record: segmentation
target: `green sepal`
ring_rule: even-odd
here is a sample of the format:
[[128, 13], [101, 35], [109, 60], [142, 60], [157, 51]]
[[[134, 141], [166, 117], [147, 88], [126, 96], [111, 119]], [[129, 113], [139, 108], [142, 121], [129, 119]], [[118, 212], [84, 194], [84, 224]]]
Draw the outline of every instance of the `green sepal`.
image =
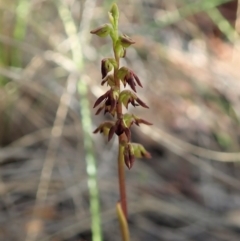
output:
[[118, 88], [114, 88], [113, 86], [112, 91], [113, 98], [117, 101], [119, 98], [119, 94], [120, 92]]
[[95, 129], [93, 133], [97, 133], [99, 132], [103, 134], [104, 136], [108, 136], [110, 130], [113, 125], [114, 127], [115, 122], [111, 121], [106, 121], [102, 123], [102, 125], [101, 123], [97, 129]]
[[105, 63], [105, 67], [108, 73], [109, 72], [113, 69], [113, 66], [110, 60], [111, 59], [107, 59]]
[[126, 108], [128, 108], [129, 100], [131, 97], [132, 99], [132, 95], [133, 93], [129, 90], [124, 90], [120, 93], [119, 98], [119, 102], [123, 104], [125, 107]]
[[117, 64], [115, 59], [113, 58], [108, 58], [108, 62], [115, 68], [117, 67]]
[[123, 83], [124, 85], [124, 79], [127, 74], [128, 74], [129, 70], [127, 67], [121, 67], [118, 71], [117, 76]]
[[106, 82], [108, 86], [113, 87], [116, 85], [114, 80], [114, 76], [112, 75], [108, 75], [102, 80], [101, 85], [104, 85]]
[[132, 114], [127, 113], [123, 115], [123, 122], [125, 126], [125, 127], [129, 128], [132, 124], [134, 120], [134, 119]]
[[141, 158], [145, 157], [146, 158], [151, 158], [151, 156], [149, 152], [143, 147], [144, 146], [138, 143], [131, 143], [132, 148], [133, 146], [134, 152], [134, 156], [137, 158]]

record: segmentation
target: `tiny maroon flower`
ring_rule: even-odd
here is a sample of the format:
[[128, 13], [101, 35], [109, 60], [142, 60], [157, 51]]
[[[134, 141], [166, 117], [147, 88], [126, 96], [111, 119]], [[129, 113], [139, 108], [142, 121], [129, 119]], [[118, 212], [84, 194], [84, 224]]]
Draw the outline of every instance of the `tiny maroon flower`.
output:
[[131, 139], [131, 134], [130, 129], [129, 129], [133, 122], [129, 124], [123, 119], [125, 118], [119, 118], [116, 122], [114, 126], [112, 126], [109, 132], [108, 140], [110, 141], [114, 133], [118, 135], [119, 136], [124, 133], [125, 133], [126, 136], [128, 141]]
[[129, 169], [131, 169], [134, 163], [135, 159], [135, 157], [138, 158], [151, 158], [151, 156], [149, 152], [140, 144], [136, 143], [126, 143], [124, 149], [124, 161], [126, 165]]
[[117, 89], [111, 88], [111, 89], [97, 99], [93, 107], [94, 108], [100, 104], [101, 104], [101, 102], [105, 101], [103, 105], [102, 104], [98, 110], [97, 109], [96, 115], [100, 113], [101, 111], [101, 110], [105, 109], [105, 113], [109, 112], [113, 117], [115, 115], [116, 107], [119, 95], [119, 91]]
[[134, 72], [126, 67], [121, 67], [118, 72], [118, 76], [121, 80], [125, 88], [126, 84], [128, 84], [136, 93], [136, 82], [141, 88], [142, 86], [142, 85], [139, 78], [138, 77]]

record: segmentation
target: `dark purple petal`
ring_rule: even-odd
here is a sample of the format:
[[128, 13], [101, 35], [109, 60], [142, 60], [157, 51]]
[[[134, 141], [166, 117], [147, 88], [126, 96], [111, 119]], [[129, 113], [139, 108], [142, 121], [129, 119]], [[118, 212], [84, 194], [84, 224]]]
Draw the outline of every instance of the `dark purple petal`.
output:
[[133, 98], [132, 98], [130, 102], [131, 102], [131, 104], [135, 107], [139, 105], [137, 104], [136, 104]]
[[138, 77], [135, 73], [132, 73], [134, 77], [134, 78], [139, 86], [142, 87], [143, 87], [141, 83], [139, 78]]
[[104, 79], [101, 83], [102, 87], [107, 81], [107, 77], [106, 79]]
[[122, 120], [120, 119], [118, 120], [117, 120], [116, 124], [116, 128], [115, 132], [119, 137], [124, 131], [124, 127], [122, 123]]
[[98, 109], [95, 114], [96, 115], [97, 115], [104, 109], [104, 105], [99, 108]]
[[98, 105], [105, 99], [108, 97], [109, 93], [109, 91], [107, 91], [104, 95], [100, 96], [96, 101], [93, 107], [94, 108]]
[[110, 113], [115, 109], [117, 101], [114, 99], [111, 100], [110, 110], [109, 111]]
[[129, 161], [130, 165], [129, 164], [129, 169], [131, 169], [133, 165], [135, 160], [134, 155], [131, 155], [130, 153], [129, 157]]
[[149, 125], [153, 125], [153, 124], [143, 119], [135, 119], [135, 123], [138, 124], [144, 124]]
[[105, 64], [106, 60], [107, 59], [103, 59], [101, 62], [101, 68], [102, 78], [103, 80], [106, 76], [108, 72]]
[[100, 128], [99, 127], [97, 128], [92, 132], [95, 134], [99, 132]]
[[127, 57], [126, 56], [126, 50], [127, 49], [123, 48], [124, 51], [122, 57], [123, 58]]
[[135, 123], [138, 127], [139, 126], [139, 122], [137, 121], [135, 121]]
[[126, 80], [126, 81], [132, 89], [136, 92], [135, 83], [133, 78], [131, 75], [131, 77]]
[[133, 165], [135, 159], [133, 154], [132, 154], [130, 150], [130, 146], [128, 145], [127, 145], [124, 150], [124, 159], [125, 163], [129, 170], [130, 169], [131, 169]]
[[143, 107], [145, 108], [149, 108], [142, 100], [137, 97], [136, 101]]
[[126, 150], [124, 153], [124, 161], [126, 165], [128, 168], [129, 170], [131, 168], [130, 157], [129, 159], [129, 154]]

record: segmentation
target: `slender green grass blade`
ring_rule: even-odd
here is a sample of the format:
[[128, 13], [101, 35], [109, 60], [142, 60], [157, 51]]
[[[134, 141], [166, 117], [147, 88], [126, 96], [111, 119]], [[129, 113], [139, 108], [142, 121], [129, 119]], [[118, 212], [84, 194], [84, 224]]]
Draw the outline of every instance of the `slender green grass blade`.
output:
[[202, 0], [195, 2], [186, 4], [182, 7], [174, 11], [166, 13], [166, 15], [160, 18], [158, 22], [157, 20], [158, 27], [159, 26], [162, 28], [172, 24], [176, 23], [182, 19], [183, 19], [194, 14], [204, 11], [212, 10], [214, 8], [224, 3], [230, 2], [232, 0]]
[[221, 13], [217, 8], [214, 8], [205, 12], [209, 13], [208, 14], [208, 15], [216, 25], [226, 37], [230, 42], [234, 43], [237, 37], [236, 31], [235, 30], [230, 24], [224, 17]]
[[[80, 110], [82, 123], [83, 135], [84, 142], [86, 166], [88, 177], [88, 185], [90, 196], [90, 209], [92, 221], [92, 241], [102, 241], [101, 220], [100, 215], [99, 196], [97, 184], [97, 171], [95, 158], [92, 140], [90, 133], [92, 133], [92, 128], [91, 113], [89, 107], [89, 103], [87, 95], [87, 86], [85, 82], [81, 78], [78, 82], [78, 92], [80, 96]], [[70, 39], [71, 37], [70, 45], [71, 43], [71, 50], [74, 63], [75, 62], [78, 69], [81, 70], [84, 68], [84, 62], [82, 52], [82, 47], [77, 33], [77, 29], [70, 12], [67, 6], [63, 4], [58, 4], [58, 10], [63, 23], [67, 34]]]
[[[24, 40], [26, 34], [27, 26], [27, 20], [26, 22], [29, 12], [29, 10], [31, 1], [27, 0], [19, 0], [16, 9], [16, 19], [13, 36], [15, 40], [22, 41]], [[11, 64], [16, 67], [20, 67], [22, 62], [21, 57], [21, 51], [20, 53], [19, 49], [15, 48], [13, 51], [11, 56], [12, 58]]]

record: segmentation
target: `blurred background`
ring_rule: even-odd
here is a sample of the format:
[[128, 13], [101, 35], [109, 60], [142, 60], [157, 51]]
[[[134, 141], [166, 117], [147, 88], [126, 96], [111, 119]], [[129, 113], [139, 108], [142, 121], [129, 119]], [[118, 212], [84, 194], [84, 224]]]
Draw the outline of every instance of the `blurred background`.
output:
[[[91, 133], [102, 121], [111, 118], [101, 114], [97, 116], [92, 108], [94, 102], [107, 88], [101, 86], [100, 62], [103, 58], [112, 56], [110, 38], [99, 38], [89, 34], [90, 30], [108, 22], [107, 12], [112, 4], [111, 0], [1, 0], [0, 5], [0, 203], [0, 240], [9, 241], [21, 240], [32, 241], [38, 240], [65, 241], [121, 241], [115, 207], [119, 197], [117, 175], [117, 138], [109, 143], [102, 136]], [[126, 170], [130, 229], [132, 240], [165, 241], [236, 241], [240, 239], [240, 127], [240, 60], [239, 43], [240, 23], [238, 1], [224, 0], [122, 0], [117, 2], [120, 12], [119, 29], [136, 41], [135, 45], [127, 50], [126, 58], [121, 60], [121, 65], [125, 65], [134, 70], [141, 80], [144, 88], [138, 88], [138, 96], [149, 105], [151, 109], [133, 108], [128, 110], [155, 124], [149, 127], [132, 128], [134, 142], [142, 143], [152, 155], [152, 159], [136, 161], [131, 171]]]

